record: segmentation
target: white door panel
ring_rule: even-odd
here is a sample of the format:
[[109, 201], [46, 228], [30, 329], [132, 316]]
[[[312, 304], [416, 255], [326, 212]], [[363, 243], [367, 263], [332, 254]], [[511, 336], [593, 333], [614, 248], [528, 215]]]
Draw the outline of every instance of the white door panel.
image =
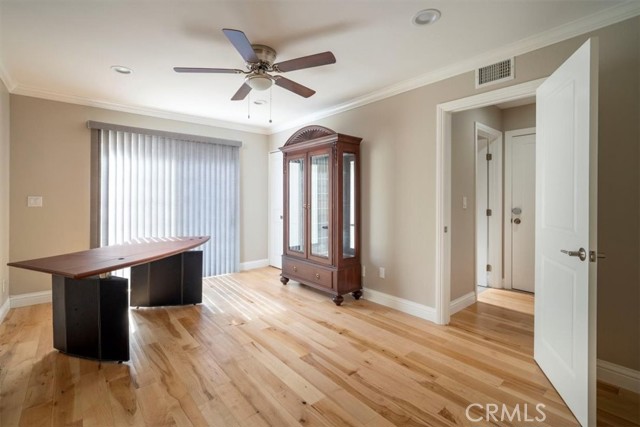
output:
[[511, 203], [510, 216], [512, 221], [506, 225], [511, 226], [511, 246], [512, 250], [511, 257], [511, 284], [511, 288], [534, 293], [535, 262], [534, 264], [535, 233], [535, 134], [527, 134], [513, 137], [510, 142], [511, 166]]
[[538, 88], [537, 95], [536, 194], [535, 307], [534, 358], [582, 425], [595, 425], [595, 293], [596, 289], [595, 264], [560, 251], [595, 250], [596, 229], [597, 93], [597, 50], [594, 41], [590, 39]]

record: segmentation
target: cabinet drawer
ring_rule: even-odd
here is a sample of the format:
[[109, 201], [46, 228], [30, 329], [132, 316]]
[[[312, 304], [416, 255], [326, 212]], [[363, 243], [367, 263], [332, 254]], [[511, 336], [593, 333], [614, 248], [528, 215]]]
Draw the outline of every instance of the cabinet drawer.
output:
[[312, 284], [331, 289], [332, 287], [332, 272], [304, 262], [299, 262], [287, 259], [284, 258], [282, 272], [283, 276], [292, 278], [294, 280], [299, 279], [300, 282], [307, 284]]

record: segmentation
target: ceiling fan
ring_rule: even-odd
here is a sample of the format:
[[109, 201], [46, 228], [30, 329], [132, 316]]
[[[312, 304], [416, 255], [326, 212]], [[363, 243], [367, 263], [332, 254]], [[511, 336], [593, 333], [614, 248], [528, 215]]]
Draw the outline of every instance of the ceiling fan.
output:
[[245, 74], [245, 82], [230, 100], [244, 100], [252, 89], [259, 90], [265, 90], [271, 87], [273, 83], [300, 96], [307, 98], [313, 95], [315, 91], [298, 83], [279, 75], [273, 75], [268, 73], [281, 73], [336, 63], [334, 55], [330, 51], [302, 57], [278, 63], [274, 63], [276, 56], [276, 51], [268, 46], [257, 44], [251, 44], [246, 36], [242, 31], [231, 29], [222, 29], [225, 35], [244, 59], [248, 72], [240, 69], [174, 67], [174, 71], [181, 73], [212, 73], [235, 74]]

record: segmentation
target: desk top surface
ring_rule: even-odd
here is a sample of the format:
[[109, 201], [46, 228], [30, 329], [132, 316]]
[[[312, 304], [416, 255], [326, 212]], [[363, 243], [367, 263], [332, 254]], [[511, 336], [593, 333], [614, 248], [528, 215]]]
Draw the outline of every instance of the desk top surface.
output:
[[108, 246], [67, 254], [17, 262], [8, 263], [9, 266], [32, 270], [77, 279], [93, 276], [136, 265], [147, 263], [181, 253], [204, 244], [211, 237], [207, 236], [197, 236], [194, 237], [144, 238], [127, 244]]

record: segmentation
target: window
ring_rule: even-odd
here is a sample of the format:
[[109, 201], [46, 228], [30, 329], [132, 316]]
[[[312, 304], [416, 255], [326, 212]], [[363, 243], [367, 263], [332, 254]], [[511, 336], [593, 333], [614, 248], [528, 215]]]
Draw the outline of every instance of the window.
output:
[[239, 143], [222, 140], [115, 126], [90, 122], [93, 132], [93, 203], [94, 217], [92, 234], [93, 246], [103, 246], [126, 243], [137, 238], [208, 235], [212, 238], [199, 249], [203, 249], [203, 274], [209, 276], [238, 271], [239, 252]]

